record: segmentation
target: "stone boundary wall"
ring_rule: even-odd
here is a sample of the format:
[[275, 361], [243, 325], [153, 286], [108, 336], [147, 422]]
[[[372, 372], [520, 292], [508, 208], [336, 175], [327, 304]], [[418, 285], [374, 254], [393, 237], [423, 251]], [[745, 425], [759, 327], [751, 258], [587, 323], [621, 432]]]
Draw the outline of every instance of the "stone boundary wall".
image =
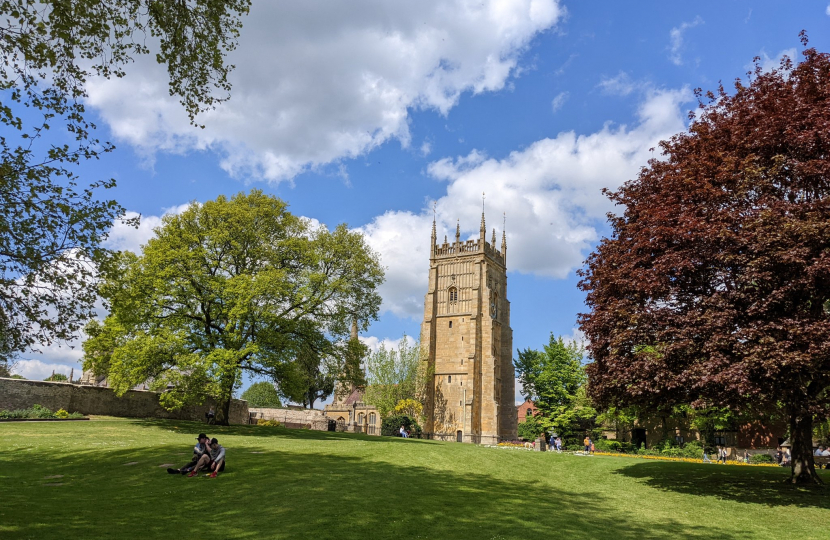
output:
[[[159, 393], [140, 390], [130, 390], [119, 398], [111, 388], [55, 382], [0, 378], [0, 409], [12, 410], [29, 408], [37, 403], [52, 410], [64, 409], [69, 412], [78, 412], [85, 415], [98, 415], [139, 418], [161, 418], [200, 421], [205, 421], [205, 413], [211, 408], [211, 401], [201, 406], [189, 406], [176, 411], [168, 411], [159, 405]], [[247, 424], [249, 420], [247, 401], [234, 399], [231, 404], [230, 415], [230, 424]]]
[[278, 421], [285, 426], [291, 428], [299, 428], [308, 427], [313, 430], [324, 431], [328, 431], [328, 419], [321, 410], [309, 409], [300, 410], [277, 408], [265, 408], [249, 407], [250, 415], [258, 419]]

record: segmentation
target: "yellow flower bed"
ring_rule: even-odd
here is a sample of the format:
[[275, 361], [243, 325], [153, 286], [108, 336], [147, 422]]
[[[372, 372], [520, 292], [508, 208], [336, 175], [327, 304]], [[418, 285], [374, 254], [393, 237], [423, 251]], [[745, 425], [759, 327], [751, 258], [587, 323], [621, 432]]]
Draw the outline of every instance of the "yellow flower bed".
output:
[[[697, 463], [703, 463], [702, 459], [692, 458], [686, 458], [662, 456], [641, 455], [635, 454], [628, 454], [605, 452], [595, 452], [594, 455], [635, 458], [657, 460], [680, 462]], [[773, 463], [761, 464], [750, 464], [739, 461], [727, 461], [726, 465], [739, 466], [768, 467], [778, 467], [778, 465]]]

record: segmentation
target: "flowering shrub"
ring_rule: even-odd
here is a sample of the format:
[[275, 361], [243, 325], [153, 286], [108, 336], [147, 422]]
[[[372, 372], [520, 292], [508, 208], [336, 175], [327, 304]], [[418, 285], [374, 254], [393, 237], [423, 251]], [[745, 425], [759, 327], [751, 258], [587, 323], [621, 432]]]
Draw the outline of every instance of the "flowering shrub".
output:
[[52, 419], [83, 418], [83, 415], [79, 413], [69, 413], [62, 409], [54, 413], [49, 409], [38, 404], [34, 404], [31, 408], [14, 410], [0, 410], [0, 419]]
[[259, 426], [276, 427], [278, 427], [282, 424], [278, 421], [274, 420], [270, 420], [258, 419], [256, 425]]
[[[636, 454], [638, 455], [604, 452], [596, 452], [595, 455], [618, 457], [624, 457], [645, 459], [692, 463], [702, 463], [702, 458], [671, 457], [662, 455], [654, 455]], [[766, 463], [748, 464], [741, 461], [727, 461], [726, 465], [739, 466], [756, 466], [777, 467], [777, 464]]]

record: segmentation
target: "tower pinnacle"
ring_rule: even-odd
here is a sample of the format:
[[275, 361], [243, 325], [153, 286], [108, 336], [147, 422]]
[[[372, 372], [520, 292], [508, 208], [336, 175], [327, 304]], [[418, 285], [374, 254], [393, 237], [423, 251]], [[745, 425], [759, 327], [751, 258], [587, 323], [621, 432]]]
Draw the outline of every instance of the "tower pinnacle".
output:
[[434, 217], [433, 220], [431, 237], [430, 252], [432, 254], [434, 254], [435, 248], [437, 241], [436, 223], [435, 208], [435, 203], [434, 201], [433, 206]]
[[456, 242], [457, 244], [460, 243], [460, 218], [457, 222], [456, 237]]
[[504, 263], [506, 267], [506, 252], [507, 248], [506, 239], [506, 211], [503, 218], [503, 231], [501, 249], [502, 255], [504, 259]]
[[483, 191], [482, 196], [482, 212], [480, 228], [480, 240], [483, 246], [486, 235], [485, 212], [485, 194]]

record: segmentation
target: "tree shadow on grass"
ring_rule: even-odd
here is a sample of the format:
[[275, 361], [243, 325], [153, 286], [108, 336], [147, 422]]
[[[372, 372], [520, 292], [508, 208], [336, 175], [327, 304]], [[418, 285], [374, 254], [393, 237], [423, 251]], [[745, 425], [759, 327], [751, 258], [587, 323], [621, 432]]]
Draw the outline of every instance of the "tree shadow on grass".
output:
[[[651, 487], [662, 490], [753, 504], [759, 504], [772, 507], [793, 505], [801, 507], [813, 507], [830, 509], [830, 489], [823, 486], [800, 487], [789, 484], [790, 469], [766, 467], [748, 467], [660, 462], [642, 462], [619, 469], [614, 473], [639, 480]], [[826, 471], [818, 471], [824, 481], [830, 484], [830, 473]]]
[[[618, 507], [619, 503], [600, 494], [588, 494], [557, 488], [542, 482], [515, 481], [466, 472], [462, 463], [454, 471], [395, 464], [361, 457], [295, 453], [255, 447], [237, 448], [229, 458], [228, 469], [216, 479], [192, 478], [166, 474], [158, 465], [172, 459], [173, 449], [148, 448], [140, 449], [99, 449], [60, 454], [42, 449], [27, 451], [24, 456], [0, 456], [0, 466], [7, 495], [3, 501], [3, 538], [161, 538], [318, 539], [385, 538], [522, 539], [538, 537], [579, 538], [652, 539], [678, 537], [704, 540], [712, 537], [707, 525], [691, 525]], [[60, 486], [48, 486], [53, 475], [63, 475]], [[720, 540], [737, 538], [720, 531]]]

